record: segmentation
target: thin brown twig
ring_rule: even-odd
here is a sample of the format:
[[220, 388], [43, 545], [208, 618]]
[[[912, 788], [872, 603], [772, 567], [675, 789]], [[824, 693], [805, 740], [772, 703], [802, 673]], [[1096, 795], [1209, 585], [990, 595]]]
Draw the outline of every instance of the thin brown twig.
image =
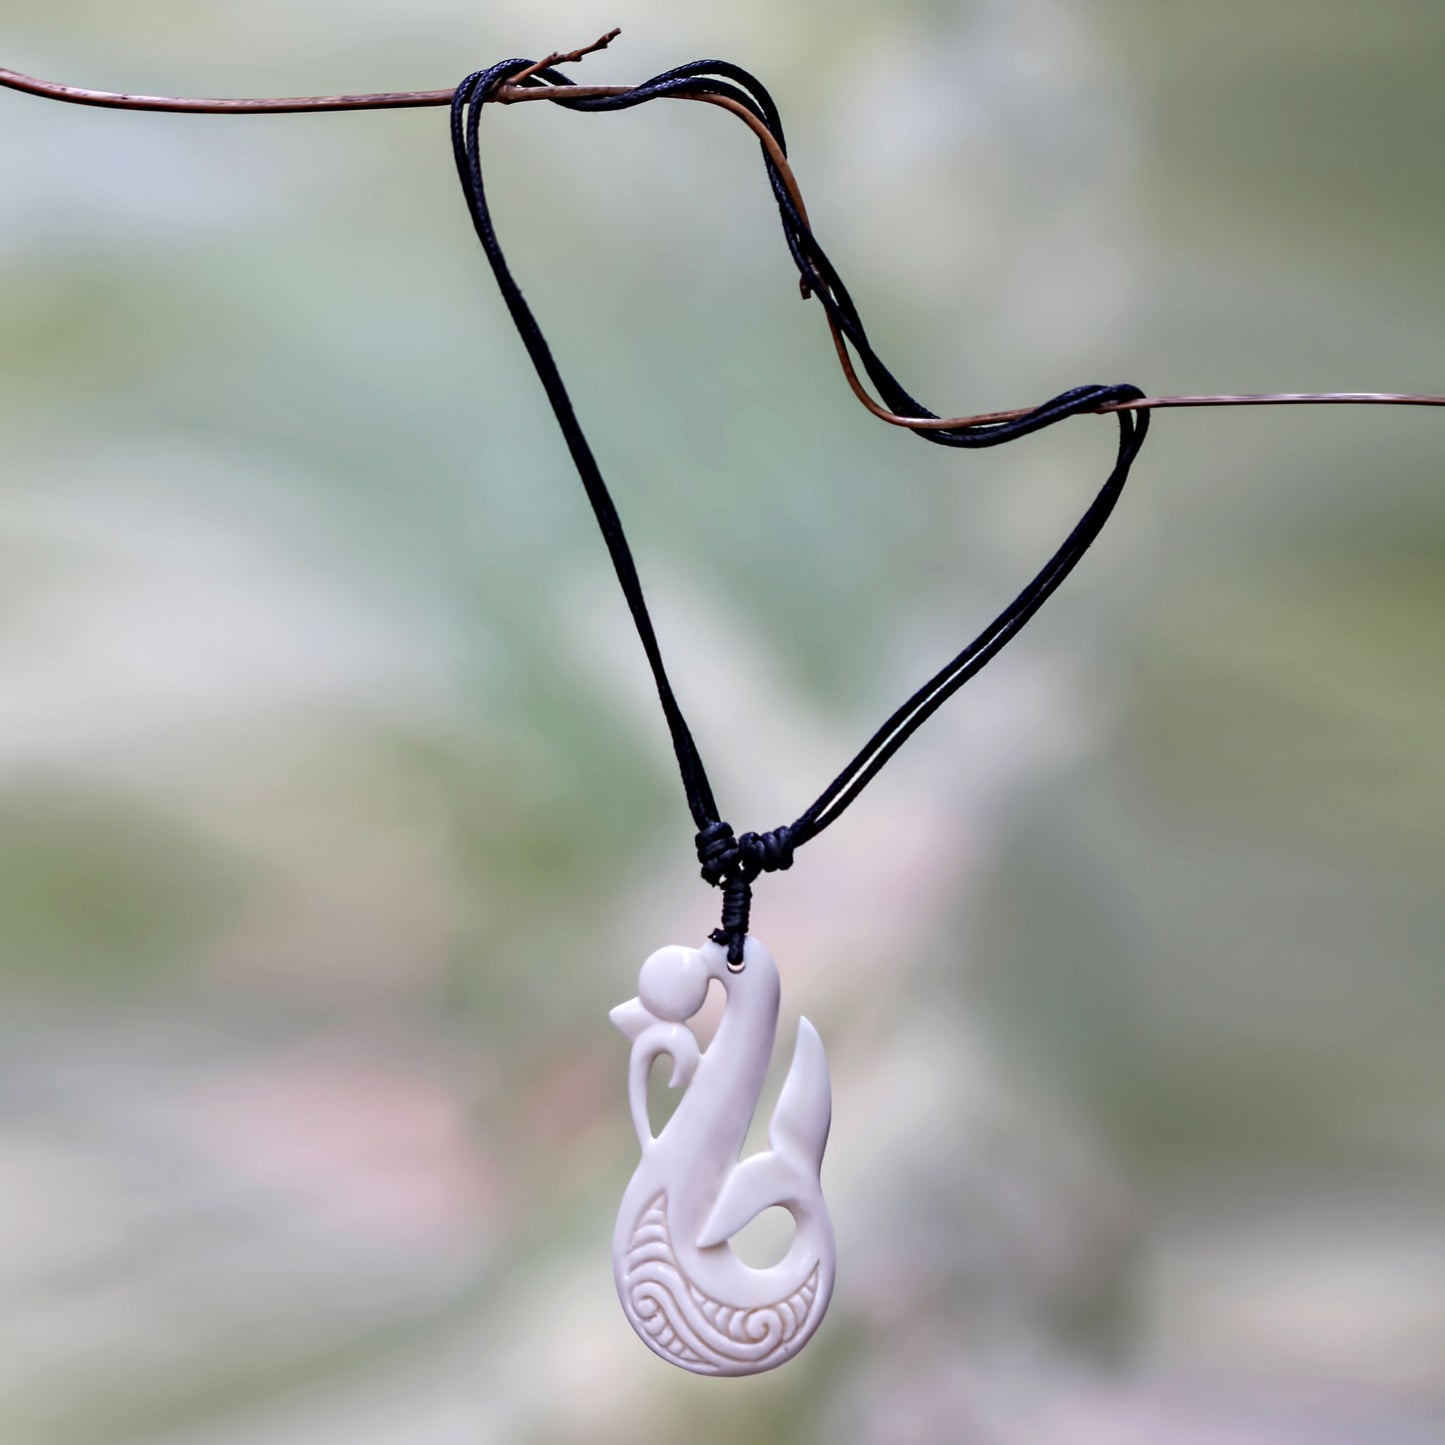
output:
[[621, 32], [620, 26], [614, 28], [589, 45], [567, 52], [552, 52], [513, 75], [508, 83], [514, 87], [522, 86], [537, 72], [562, 64], [580, 62], [586, 55], [605, 49]]
[[[455, 89], [300, 97], [215, 99], [155, 96], [101, 91], [46, 81], [0, 66], [0, 86], [62, 102], [106, 108], [181, 113], [242, 114], [436, 107], [451, 104]], [[1171, 408], [1322, 404], [1376, 404], [1445, 407], [1445, 395], [1372, 392], [1224, 394], [1150, 397], [1101, 405], [1099, 412]], [[581, 60], [587, 55], [606, 48], [621, 31], [617, 27], [590, 44], [572, 51], [552, 53], [519, 72], [489, 98], [504, 104], [544, 100], [577, 99], [626, 94], [632, 85], [556, 86], [527, 84], [540, 70]], [[913, 418], [890, 412], [871, 396], [856, 373], [846, 341], [830, 318], [828, 323], [845, 378], [861, 403], [875, 416], [889, 424], [913, 430], [953, 429], [1012, 420], [1028, 414], [1032, 407], [946, 418]], [[808, 221], [800, 188], [788, 160], [767, 127], [746, 108], [725, 96], [701, 93], [674, 97], [712, 104], [731, 111], [754, 131], [778, 171], [801, 218]]]
[[1359, 392], [1337, 392], [1333, 393], [1270, 393], [1205, 395], [1145, 398], [1134, 402], [1105, 404], [1098, 411], [1137, 410], [1164, 408], [1317, 404], [1340, 404], [1445, 406], [1445, 396], [1407, 393]]

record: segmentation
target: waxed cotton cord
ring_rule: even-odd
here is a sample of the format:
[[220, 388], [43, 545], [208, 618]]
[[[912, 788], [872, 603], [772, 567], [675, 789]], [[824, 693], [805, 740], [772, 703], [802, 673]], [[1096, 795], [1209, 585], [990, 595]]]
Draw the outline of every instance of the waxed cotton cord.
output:
[[[741, 968], [753, 883], [763, 873], [791, 868], [796, 849], [834, 823], [917, 728], [1017, 635], [1089, 549], [1114, 510], [1148, 430], [1149, 412], [1117, 411], [1118, 447], [1113, 468], [1088, 509], [1043, 568], [988, 626], [895, 711], [796, 821], [766, 832], [737, 834], [721, 819], [701, 757], [670, 682], [620, 515], [598, 467], [545, 338], [505, 261], [488, 210], [480, 160], [479, 129], [483, 107], [494, 91], [533, 64], [517, 58], [471, 74], [457, 87], [451, 109], [451, 132], [458, 173], [475, 228], [513, 322], [541, 381], [595, 516], [654, 679], [694, 826], [702, 878], [723, 892], [722, 921], [711, 937], [726, 948], [730, 967]], [[804, 295], [815, 295], [858, 356], [886, 405], [896, 414], [929, 420], [936, 416], [908, 393], [874, 352], [855, 303], [790, 196], [765, 146], [762, 153]], [[618, 96], [557, 97], [557, 103], [577, 111], [616, 111], [668, 96], [710, 94], [742, 106], [766, 127], [786, 156], [781, 120], [769, 93], [753, 76], [728, 62], [709, 60], [674, 68]], [[1108, 403], [1143, 398], [1144, 392], [1128, 384], [1078, 386], [1013, 419], [914, 432], [933, 444], [971, 449], [1003, 444]], [[522, 85], [565, 88], [573, 83], [557, 69], [545, 68], [525, 75]]]

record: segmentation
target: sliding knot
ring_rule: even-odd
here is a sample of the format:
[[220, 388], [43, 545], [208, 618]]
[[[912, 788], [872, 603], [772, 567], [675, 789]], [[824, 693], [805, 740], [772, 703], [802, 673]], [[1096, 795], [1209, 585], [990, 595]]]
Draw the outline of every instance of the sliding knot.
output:
[[791, 868], [797, 841], [788, 825], [761, 834], [750, 831], [736, 837], [730, 824], [718, 820], [698, 832], [695, 841], [703, 879], [723, 891], [722, 925], [710, 935], [712, 940], [727, 948], [728, 965], [735, 972], [743, 967], [743, 947], [749, 924], [752, 883], [763, 873]]
[[786, 870], [792, 866], [795, 846], [793, 834], [786, 825], [765, 833], [745, 832], [738, 840], [738, 851], [745, 865], [755, 878], [759, 873]]
[[719, 886], [725, 874], [733, 867], [738, 855], [738, 841], [735, 837], [731, 825], [722, 821], [715, 821], [697, 833], [695, 841], [698, 860], [701, 865], [701, 877], [712, 886]]
[[702, 878], [712, 886], [722, 886], [725, 880], [740, 879], [750, 883], [763, 873], [789, 869], [793, 864], [796, 841], [793, 831], [785, 825], [761, 834], [751, 831], [736, 837], [729, 823], [716, 821], [697, 833], [695, 841]]

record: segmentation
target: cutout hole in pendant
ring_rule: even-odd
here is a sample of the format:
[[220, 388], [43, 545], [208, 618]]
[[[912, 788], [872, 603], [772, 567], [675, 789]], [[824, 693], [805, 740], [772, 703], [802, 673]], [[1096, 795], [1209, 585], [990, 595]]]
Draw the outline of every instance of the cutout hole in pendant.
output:
[[671, 1118], [686, 1090], [680, 1087], [675, 1089], [668, 1086], [675, 1066], [671, 1056], [662, 1055], [654, 1059], [648, 1076], [647, 1103], [649, 1125], [654, 1139], [658, 1136]]
[[752, 1268], [761, 1269], [772, 1267], [783, 1260], [792, 1244], [796, 1229], [794, 1217], [784, 1206], [774, 1206], [764, 1210], [729, 1240], [734, 1251], [743, 1262]]

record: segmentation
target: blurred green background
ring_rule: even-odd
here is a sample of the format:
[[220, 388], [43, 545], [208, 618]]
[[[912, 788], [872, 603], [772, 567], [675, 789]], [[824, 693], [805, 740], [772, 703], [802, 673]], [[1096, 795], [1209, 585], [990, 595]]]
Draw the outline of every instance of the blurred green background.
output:
[[[613, 1211], [636, 1157], [624, 1102], [625, 1044], [605, 1020], [652, 948], [714, 926], [655, 701], [585, 503], [466, 223], [440, 112], [233, 118], [109, 114], [0, 92], [0, 1440], [6, 1445], [358, 1445], [755, 1440], [1058, 1445], [1412, 1445], [1445, 1437], [1445, 760], [1445, 422], [1438, 413], [1369, 409], [1161, 414], [1116, 521], [1026, 637], [922, 732], [842, 824], [759, 890], [754, 925], [783, 965], [785, 1038], [804, 1011], [829, 1045], [836, 1123], [824, 1176], [842, 1251], [832, 1314], [808, 1352], [775, 1376], [717, 1384], [669, 1370], [632, 1339], [607, 1264]], [[477, 66], [625, 30], [578, 78], [627, 81], [704, 54], [738, 60], [775, 90], [817, 229], [902, 378], [939, 411], [1024, 404], [1081, 381], [1129, 379], [1151, 390], [1445, 389], [1444, 9], [1434, 0], [1224, 0], [1206, 7], [1112, 0], [697, 6], [280, 0], [0, 1], [0, 62], [74, 84], [179, 94], [272, 94], [446, 86]], [[1083, 419], [1000, 453], [946, 453], [876, 424], [846, 394], [816, 305], [801, 305], [752, 141], [709, 108], [662, 105], [602, 118], [515, 106], [484, 121], [497, 223], [613, 482], [727, 817], [747, 828], [791, 818], [897, 700], [1011, 596], [1079, 513], [1107, 467], [1113, 424]]]

